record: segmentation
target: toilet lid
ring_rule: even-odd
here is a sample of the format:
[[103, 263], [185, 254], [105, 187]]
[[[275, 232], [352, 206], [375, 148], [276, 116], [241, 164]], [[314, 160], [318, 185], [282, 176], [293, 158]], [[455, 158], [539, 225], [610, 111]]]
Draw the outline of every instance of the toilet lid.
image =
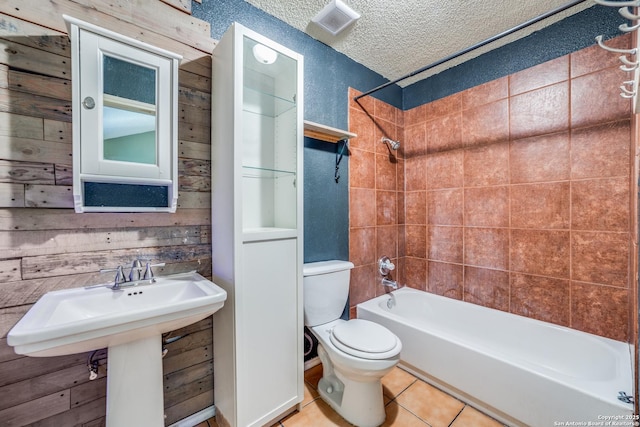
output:
[[381, 359], [395, 356], [400, 351], [397, 349], [399, 340], [393, 333], [383, 326], [370, 321], [359, 319], [354, 319], [339, 324], [334, 327], [330, 337], [333, 344], [341, 350], [349, 354], [359, 357], [371, 359]]

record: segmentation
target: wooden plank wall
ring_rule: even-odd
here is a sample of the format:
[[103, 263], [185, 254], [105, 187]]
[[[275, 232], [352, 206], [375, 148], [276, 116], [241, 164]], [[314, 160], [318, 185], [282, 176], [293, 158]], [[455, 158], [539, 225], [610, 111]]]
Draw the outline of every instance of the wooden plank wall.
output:
[[[210, 192], [210, 54], [216, 42], [210, 38], [210, 25], [191, 16], [191, 0], [1, 0], [0, 5], [0, 424], [4, 426], [104, 426], [106, 384], [105, 351], [97, 352], [100, 359], [99, 379], [88, 381], [87, 353], [47, 359], [17, 356], [5, 342], [8, 331], [43, 293], [53, 290], [107, 282], [113, 278], [96, 273], [101, 268], [128, 265], [137, 257], [168, 263], [158, 274], [195, 270], [207, 277], [211, 277]], [[62, 14], [72, 16], [183, 55], [179, 78], [179, 208], [175, 214], [142, 213], [128, 214], [107, 213], [75, 214], [72, 201], [70, 46]], [[166, 423], [171, 424], [213, 404], [212, 349], [212, 318], [173, 333], [184, 338], [166, 346], [170, 350], [164, 360]]]

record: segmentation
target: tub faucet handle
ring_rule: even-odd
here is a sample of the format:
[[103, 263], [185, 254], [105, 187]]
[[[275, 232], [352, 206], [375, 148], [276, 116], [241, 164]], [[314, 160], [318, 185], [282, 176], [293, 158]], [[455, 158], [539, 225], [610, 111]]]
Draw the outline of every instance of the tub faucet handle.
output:
[[386, 276], [391, 271], [395, 269], [395, 266], [387, 256], [384, 256], [379, 259], [378, 263], [379, 267], [379, 271], [381, 275]]

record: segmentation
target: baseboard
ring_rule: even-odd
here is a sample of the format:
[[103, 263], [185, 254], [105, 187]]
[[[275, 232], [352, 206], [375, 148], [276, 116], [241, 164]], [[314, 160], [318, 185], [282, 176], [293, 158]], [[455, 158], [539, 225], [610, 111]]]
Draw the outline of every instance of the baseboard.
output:
[[213, 417], [216, 415], [216, 411], [215, 406], [210, 406], [184, 419], [180, 420], [175, 423], [170, 425], [169, 427], [192, 427]]
[[321, 364], [320, 358], [319, 357], [315, 357], [305, 362], [304, 363], [304, 369], [305, 371], [311, 368], [320, 364]]

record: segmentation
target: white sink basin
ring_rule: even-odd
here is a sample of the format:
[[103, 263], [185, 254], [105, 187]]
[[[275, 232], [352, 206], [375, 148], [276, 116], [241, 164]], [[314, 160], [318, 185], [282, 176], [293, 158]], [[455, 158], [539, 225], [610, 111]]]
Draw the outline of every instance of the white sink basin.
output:
[[151, 336], [158, 335], [192, 324], [214, 313], [222, 307], [227, 296], [224, 290], [195, 272], [191, 272], [156, 278], [156, 283], [123, 288], [116, 291], [106, 287], [80, 288], [49, 292], [39, 299], [36, 303], [8, 334], [7, 341], [16, 353], [31, 356], [56, 356], [84, 352], [123, 344]]

